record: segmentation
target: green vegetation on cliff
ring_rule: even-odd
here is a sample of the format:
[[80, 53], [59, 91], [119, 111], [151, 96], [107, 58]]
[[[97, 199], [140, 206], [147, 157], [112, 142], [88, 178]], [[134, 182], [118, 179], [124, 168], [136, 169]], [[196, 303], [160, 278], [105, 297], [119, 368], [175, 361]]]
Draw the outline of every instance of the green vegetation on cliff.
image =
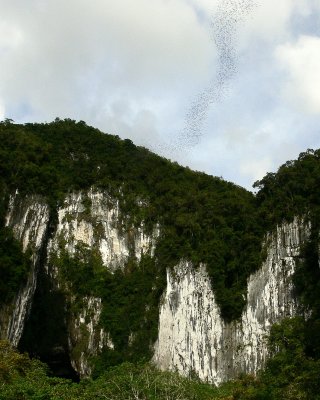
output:
[[[261, 264], [261, 246], [263, 230], [258, 221], [254, 195], [242, 188], [216, 177], [209, 176], [203, 173], [191, 171], [156, 155], [144, 148], [134, 146], [130, 140], [121, 140], [115, 136], [104, 134], [80, 121], [58, 120], [48, 124], [32, 124], [18, 125], [6, 121], [0, 124], [0, 168], [2, 184], [11, 193], [18, 189], [21, 194], [33, 194], [44, 195], [51, 207], [53, 218], [57, 206], [69, 192], [88, 189], [94, 187], [101, 189], [118, 198], [123, 216], [130, 216], [126, 221], [127, 226], [138, 225], [143, 219], [145, 227], [150, 229], [158, 222], [161, 227], [161, 233], [156, 250], [156, 258], [159, 266], [173, 266], [182, 258], [191, 260], [196, 265], [202, 262], [206, 264], [223, 317], [229, 320], [239, 317], [245, 303], [246, 284], [247, 278]], [[139, 198], [145, 203], [144, 207], [139, 206]]]

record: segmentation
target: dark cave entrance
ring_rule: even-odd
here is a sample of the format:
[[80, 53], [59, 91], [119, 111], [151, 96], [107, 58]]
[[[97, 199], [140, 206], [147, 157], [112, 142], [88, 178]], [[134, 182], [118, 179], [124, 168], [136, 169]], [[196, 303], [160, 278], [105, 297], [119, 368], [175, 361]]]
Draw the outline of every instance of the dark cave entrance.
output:
[[68, 345], [67, 325], [66, 323], [67, 317], [65, 297], [62, 293], [54, 288], [43, 268], [39, 267], [37, 287], [34, 295], [32, 307], [23, 332], [18, 348], [21, 352], [28, 352], [31, 357], [38, 358], [49, 366], [52, 376], [71, 379], [75, 382], [79, 382], [79, 375], [72, 367], [69, 356]]

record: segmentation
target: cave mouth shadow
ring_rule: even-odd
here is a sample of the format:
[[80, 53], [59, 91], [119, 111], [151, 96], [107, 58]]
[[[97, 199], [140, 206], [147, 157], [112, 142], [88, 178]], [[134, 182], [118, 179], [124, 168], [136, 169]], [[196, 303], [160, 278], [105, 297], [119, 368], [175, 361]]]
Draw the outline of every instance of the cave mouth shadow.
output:
[[44, 270], [41, 267], [38, 276], [38, 280], [30, 312], [25, 324], [23, 332], [18, 347], [19, 351], [28, 353], [30, 357], [37, 358], [49, 366], [49, 376], [53, 376], [63, 378], [70, 379], [74, 382], [80, 382], [79, 374], [72, 368], [69, 352], [67, 327], [68, 311], [64, 294], [59, 290], [53, 287], [52, 283]]

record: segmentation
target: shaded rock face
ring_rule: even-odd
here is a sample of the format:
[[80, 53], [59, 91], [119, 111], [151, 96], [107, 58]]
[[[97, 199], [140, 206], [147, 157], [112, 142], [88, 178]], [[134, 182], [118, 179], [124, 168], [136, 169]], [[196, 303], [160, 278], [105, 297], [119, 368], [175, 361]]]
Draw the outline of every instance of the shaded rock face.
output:
[[99, 321], [102, 309], [102, 303], [100, 298], [91, 296], [84, 298], [84, 306], [80, 312], [81, 313], [71, 316], [69, 323], [69, 344], [71, 359], [71, 364], [75, 371], [77, 371], [81, 377], [87, 377], [91, 375], [92, 369], [89, 360], [89, 358], [96, 355], [107, 345], [112, 348], [112, 343], [108, 338], [108, 334], [99, 325]]
[[196, 269], [188, 261], [182, 261], [175, 268], [173, 272], [167, 271], [167, 288], [163, 296], [160, 312], [159, 331], [153, 360], [157, 366], [164, 370], [176, 370], [185, 375], [195, 373], [202, 379], [216, 384], [235, 377], [240, 373], [256, 373], [264, 364], [268, 356], [266, 340], [272, 324], [286, 317], [295, 316], [299, 311], [291, 280], [301, 245], [309, 235], [310, 227], [295, 219], [293, 223], [283, 225], [266, 238], [267, 257], [261, 268], [248, 279], [247, 304], [240, 320], [226, 323], [222, 320], [204, 264]]
[[24, 251], [31, 250], [31, 258], [32, 264], [25, 284], [20, 289], [11, 304], [0, 309], [0, 337], [8, 339], [15, 347], [19, 343], [23, 330], [26, 318], [30, 309], [37, 282], [37, 272], [41, 258], [42, 252], [46, 242], [46, 236], [49, 220], [49, 208], [38, 196], [32, 196], [27, 199], [22, 199], [17, 193], [10, 197], [7, 216], [6, 217], [6, 225], [12, 229], [16, 238], [22, 242]]

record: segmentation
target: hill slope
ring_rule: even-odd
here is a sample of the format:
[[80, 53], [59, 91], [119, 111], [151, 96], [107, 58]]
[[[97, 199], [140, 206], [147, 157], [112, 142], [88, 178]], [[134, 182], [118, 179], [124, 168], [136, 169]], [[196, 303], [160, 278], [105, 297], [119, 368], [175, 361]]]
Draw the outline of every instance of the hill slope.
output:
[[[86, 341], [107, 327], [111, 338], [100, 336], [108, 348], [99, 353], [99, 346], [91, 352], [95, 374], [100, 375], [107, 367], [126, 361], [135, 362], [152, 356], [152, 345], [157, 338], [160, 299], [166, 284], [166, 269], [171, 270], [172, 279], [180, 279], [176, 269], [181, 260], [190, 261], [197, 274], [205, 266], [222, 316], [226, 323], [239, 318], [246, 304], [247, 281], [250, 275], [259, 268], [266, 255], [266, 248], [262, 244], [265, 234], [284, 222], [292, 222], [297, 216], [310, 231], [310, 236], [294, 259], [295, 271], [293, 279], [301, 307], [307, 310], [308, 320], [296, 319], [274, 328], [271, 338], [272, 349], [281, 349], [280, 354], [270, 361], [262, 378], [262, 386], [251, 390], [273, 393], [268, 385], [275, 387], [286, 385], [284, 398], [290, 398], [291, 383], [305, 394], [307, 379], [310, 387], [317, 387], [313, 377], [317, 370], [320, 356], [318, 332], [320, 313], [319, 233], [320, 221], [320, 150], [303, 152], [297, 160], [288, 162], [255, 184], [258, 189], [256, 196], [234, 184], [179, 166], [125, 140], [101, 132], [81, 122], [57, 120], [48, 124], [13, 124], [7, 121], [0, 124], [0, 188], [1, 192], [0, 265], [2, 281], [0, 287], [1, 306], [0, 323], [4, 320], [19, 291], [33, 275], [38, 279], [36, 293], [30, 292], [28, 301], [34, 299], [30, 317], [25, 325], [20, 347], [50, 361], [58, 348], [63, 348], [66, 356], [70, 338], [77, 338], [73, 358], [81, 359]], [[101, 211], [117, 216], [108, 222], [109, 234], [114, 228], [126, 255], [120, 267], [106, 269], [101, 248], [105, 226], [98, 221]], [[32, 228], [41, 232], [41, 240], [23, 248], [17, 238], [23, 239], [33, 232], [17, 231], [17, 221], [37, 221], [37, 210], [42, 210], [45, 229], [40, 222]], [[279, 371], [285, 371], [291, 367], [291, 382], [286, 381]], [[81, 330], [84, 325], [94, 323], [95, 319], [99, 320], [92, 331]], [[4, 226], [8, 211], [12, 210], [10, 228]], [[95, 229], [91, 236], [93, 247], [88, 246], [88, 229]], [[267, 398], [281, 398], [277, 390]], [[52, 317], [46, 318], [48, 308], [55, 311]], [[303, 379], [304, 367], [308, 368], [308, 376]], [[75, 232], [82, 232], [78, 239], [72, 238]], [[293, 338], [289, 346], [285, 338]]]
[[[32, 124], [20, 125], [3, 123], [0, 128], [1, 152], [0, 156], [1, 184], [6, 193], [11, 193], [18, 189], [20, 194], [35, 194], [44, 196], [50, 205], [53, 219], [58, 203], [71, 191], [86, 190], [93, 187], [105, 190], [118, 199], [124, 223], [138, 225], [143, 220], [147, 229], [157, 223], [161, 225], [161, 238], [157, 246], [157, 256], [162, 264], [173, 265], [181, 258], [186, 258], [198, 263], [203, 262], [207, 264], [219, 305], [225, 318], [230, 320], [239, 316], [244, 305], [243, 294], [245, 294], [247, 277], [261, 264], [260, 253], [262, 237], [264, 230], [258, 220], [255, 199], [251, 193], [238, 186], [215, 177], [189, 170], [158, 156], [143, 148], [134, 146], [130, 140], [121, 140], [114, 136], [104, 134], [80, 122], [58, 120], [49, 124]], [[137, 199], [145, 203], [145, 207], [139, 207]]]

